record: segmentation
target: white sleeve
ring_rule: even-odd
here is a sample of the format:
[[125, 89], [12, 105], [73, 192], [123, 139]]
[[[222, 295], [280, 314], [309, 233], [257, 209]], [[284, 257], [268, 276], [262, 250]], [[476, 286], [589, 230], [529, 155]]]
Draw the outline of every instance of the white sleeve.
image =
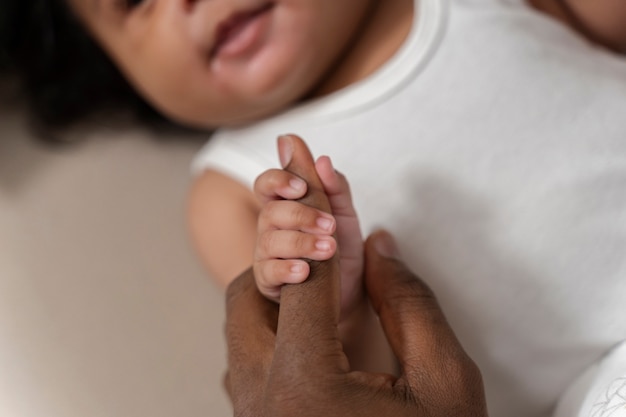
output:
[[258, 175], [270, 168], [279, 167], [278, 159], [274, 137], [268, 135], [269, 140], [261, 136], [253, 141], [233, 134], [226, 134], [218, 132], [198, 153], [192, 162], [191, 171], [193, 176], [198, 176], [205, 170], [210, 169], [218, 171], [240, 182], [251, 189]]
[[560, 400], [553, 417], [626, 417], [626, 341], [618, 345], [599, 361], [591, 367], [573, 383]]

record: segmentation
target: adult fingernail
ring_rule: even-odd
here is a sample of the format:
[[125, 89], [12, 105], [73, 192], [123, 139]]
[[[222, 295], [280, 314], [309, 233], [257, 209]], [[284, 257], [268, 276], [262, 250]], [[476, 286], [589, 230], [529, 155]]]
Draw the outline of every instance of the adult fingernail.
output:
[[400, 254], [394, 238], [387, 232], [382, 230], [377, 232], [374, 243], [375, 248], [378, 253], [379, 254], [387, 258], [400, 259]]
[[278, 138], [278, 147], [280, 163], [283, 168], [287, 167], [291, 161], [293, 154], [293, 146], [292, 139], [290, 135], [283, 135]]

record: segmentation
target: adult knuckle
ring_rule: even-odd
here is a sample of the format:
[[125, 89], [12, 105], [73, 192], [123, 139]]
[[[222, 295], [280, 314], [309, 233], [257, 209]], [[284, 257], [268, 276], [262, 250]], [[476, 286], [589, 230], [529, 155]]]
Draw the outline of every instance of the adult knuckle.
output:
[[269, 414], [275, 417], [285, 417], [298, 415], [298, 410], [304, 409], [300, 402], [294, 394], [284, 391], [274, 392], [266, 400], [264, 409], [268, 410]]
[[423, 381], [423, 371], [413, 370], [407, 370], [406, 373], [409, 378], [402, 378], [396, 381], [393, 387], [393, 392], [396, 399], [399, 403], [414, 405], [422, 405], [418, 395], [422, 390], [422, 383], [412, 383], [409, 381]]
[[[264, 408], [268, 411], [268, 415], [275, 417], [300, 417], [312, 415], [322, 415], [321, 410], [322, 405], [327, 403], [327, 399], [332, 397], [336, 392], [326, 395], [327, 390], [325, 386], [317, 384], [302, 378], [294, 378], [290, 376], [278, 383], [269, 386]], [[299, 381], [308, 381], [297, 383], [294, 384], [294, 380]]]
[[265, 399], [264, 407], [268, 412], [269, 415], [276, 417], [289, 417], [298, 416], [301, 411], [306, 409], [303, 399], [299, 392], [298, 388], [292, 384], [282, 383], [280, 387], [273, 383], [268, 389], [268, 394]]

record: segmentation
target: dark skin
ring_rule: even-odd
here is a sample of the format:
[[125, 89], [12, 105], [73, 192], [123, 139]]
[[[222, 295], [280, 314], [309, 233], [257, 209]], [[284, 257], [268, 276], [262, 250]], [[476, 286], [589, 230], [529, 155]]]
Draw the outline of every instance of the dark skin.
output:
[[[262, 296], [258, 290], [251, 269], [239, 276], [228, 288], [226, 333], [229, 353], [226, 386], [234, 407], [234, 415], [243, 417], [314, 416], [446, 416], [488, 416], [480, 371], [462, 348], [448, 324], [431, 290], [405, 266], [399, 257], [393, 238], [387, 232], [379, 231], [370, 236], [365, 243], [365, 280], [366, 290], [400, 366], [399, 376], [352, 371], [340, 341], [338, 327], [340, 312], [340, 280], [337, 259], [312, 264], [309, 279], [301, 284], [283, 286], [280, 307]], [[309, 191], [303, 202], [326, 211], [329, 205], [315, 172], [310, 154], [301, 140], [297, 139], [292, 160], [286, 169], [302, 177], [309, 185]]]

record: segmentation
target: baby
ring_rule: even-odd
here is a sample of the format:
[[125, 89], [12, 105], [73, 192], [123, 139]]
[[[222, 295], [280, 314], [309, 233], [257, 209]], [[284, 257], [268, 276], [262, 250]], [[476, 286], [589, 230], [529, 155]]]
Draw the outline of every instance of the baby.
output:
[[[342, 270], [343, 318], [368, 316], [354, 313], [361, 307], [361, 231], [383, 226], [396, 235], [409, 265], [434, 289], [457, 335], [482, 370], [491, 416], [546, 416], [555, 408], [584, 414], [612, 381], [626, 373], [620, 365], [626, 325], [623, 318], [625, 241], [623, 167], [626, 102], [626, 61], [614, 52], [626, 49], [626, 2], [617, 0], [500, 0], [66, 0], [69, 7], [137, 92], [166, 117], [186, 125], [219, 129], [194, 163], [195, 179], [189, 202], [189, 220], [198, 252], [211, 275], [224, 286], [253, 263], [261, 292], [278, 301], [281, 285], [304, 281], [309, 273], [305, 259], [328, 260], [338, 249]], [[294, 201], [305, 193], [307, 185], [287, 173], [275, 170], [275, 137], [293, 131], [305, 138], [315, 155], [333, 155], [316, 161], [317, 173], [331, 200], [332, 213], [320, 213]], [[83, 66], [63, 64], [55, 76], [76, 72], [78, 78]], [[25, 54], [16, 54], [19, 68], [35, 67]], [[333, 163], [349, 177], [354, 199], [353, 205], [345, 178], [334, 171]], [[283, 163], [288, 159], [289, 137], [280, 142]], [[45, 7], [33, 7], [32, 22], [45, 25], [39, 14]], [[38, 0], [56, 12], [60, 1]], [[56, 25], [54, 39], [63, 39], [64, 25]], [[346, 340], [377, 340], [349, 335]]]

